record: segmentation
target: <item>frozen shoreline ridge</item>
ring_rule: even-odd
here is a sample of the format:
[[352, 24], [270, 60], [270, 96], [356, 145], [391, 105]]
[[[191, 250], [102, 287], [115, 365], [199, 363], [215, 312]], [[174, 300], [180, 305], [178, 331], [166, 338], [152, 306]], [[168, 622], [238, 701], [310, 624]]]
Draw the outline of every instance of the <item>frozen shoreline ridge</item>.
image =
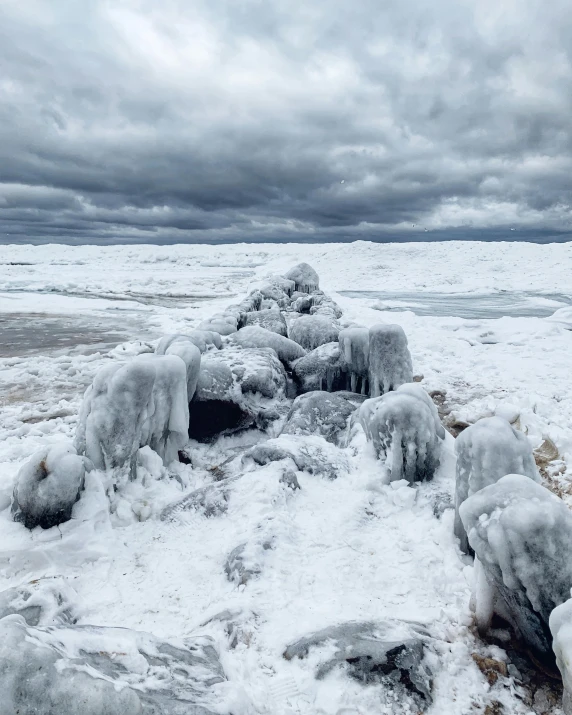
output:
[[[572, 507], [572, 385], [569, 374], [572, 339], [566, 306], [551, 298], [554, 316], [482, 319], [414, 314], [414, 310], [383, 309], [366, 291], [431, 293], [480, 294], [523, 292], [572, 297], [572, 244], [358, 244], [305, 246], [303, 259], [313, 268], [288, 273], [300, 260], [300, 245], [52, 247], [6, 246], [0, 261], [0, 314], [51, 314], [109, 325], [138, 325], [134, 339], [105, 352], [68, 348], [0, 358], [0, 592], [39, 580], [40, 590], [32, 596], [45, 619], [35, 623], [9, 622], [6, 632], [16, 644], [24, 634], [77, 671], [83, 626], [96, 626], [91, 667], [135, 693], [128, 707], [160, 703], [159, 713], [178, 713], [166, 692], [198, 705], [197, 713], [362, 715], [366, 713], [558, 713], [557, 690], [526, 675], [511, 643], [477, 636], [471, 602], [477, 579], [471, 557], [462, 555], [453, 528], [455, 513], [455, 433], [483, 418], [503, 419], [533, 449], [543, 482]], [[84, 391], [102, 368], [112, 374], [126, 364], [150, 365], [160, 337], [193, 333], [195, 349], [178, 347], [161, 360], [181, 363], [176, 384], [192, 393], [188, 444], [178, 421], [176, 445], [157, 455], [141, 435], [166, 435], [162, 423], [149, 421], [156, 400], [151, 391], [144, 404], [146, 427], [135, 434], [129, 475], [89, 468], [82, 477], [80, 501], [69, 500], [73, 518], [49, 529], [28, 530], [12, 518], [10, 504], [18, 472], [35, 452], [74, 438]], [[423, 437], [415, 437], [418, 451], [432, 444], [428, 481], [398, 480], [387, 471], [393, 447], [385, 443], [379, 460], [356, 415], [369, 394], [370, 328], [378, 324], [397, 325], [404, 332], [411, 361], [394, 387], [413, 378], [426, 398], [430, 393], [448, 434], [437, 425], [434, 409], [406, 389], [398, 410], [409, 410], [406, 423], [423, 412]], [[202, 666], [188, 660], [189, 679], [182, 686], [176, 664], [190, 657], [195, 642], [213, 683], [191, 684]], [[129, 640], [124, 672], [97, 658], [99, 650], [117, 650]], [[61, 623], [65, 624], [65, 646], [58, 656], [53, 650]], [[62, 584], [65, 606], [53, 608], [54, 583]], [[315, 391], [317, 385], [336, 390], [324, 401]], [[0, 655], [0, 682], [11, 667]], [[167, 673], [167, 690], [156, 687], [161, 672]], [[154, 649], [176, 649], [155, 661]], [[220, 340], [197, 331], [222, 331]], [[366, 297], [349, 297], [344, 291], [363, 291]], [[499, 671], [492, 679], [482, 660]]]

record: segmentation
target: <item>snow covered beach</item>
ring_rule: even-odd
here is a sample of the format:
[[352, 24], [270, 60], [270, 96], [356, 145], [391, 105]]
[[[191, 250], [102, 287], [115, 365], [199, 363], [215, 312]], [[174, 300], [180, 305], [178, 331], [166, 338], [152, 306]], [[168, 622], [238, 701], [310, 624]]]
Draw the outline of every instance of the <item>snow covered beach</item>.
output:
[[[283, 273], [302, 259], [312, 264], [320, 275], [320, 287], [342, 307], [344, 320], [370, 326], [381, 321], [401, 324], [408, 338], [415, 376], [439, 400], [443, 421], [453, 432], [483, 417], [498, 415], [516, 421], [534, 448], [548, 450], [546, 474], [552, 487], [568, 499], [571, 442], [569, 359], [572, 337], [566, 306], [570, 293], [572, 245], [450, 243], [387, 245], [362, 243], [347, 245], [115, 247], [4, 247], [0, 263], [0, 314], [56, 316], [67, 324], [96, 322], [132, 337], [109, 351], [53, 346], [2, 358], [0, 377], [1, 547], [2, 589], [47, 577], [63, 578], [71, 589], [78, 623], [132, 628], [165, 639], [204, 635], [214, 638], [226, 676], [219, 697], [236, 713], [335, 713], [407, 712], [403, 703], [393, 703], [381, 686], [357, 683], [335, 668], [322, 680], [315, 680], [316, 658], [286, 660], [281, 656], [288, 645], [312, 632], [349, 621], [369, 622], [391, 617], [422, 623], [435, 639], [433, 701], [429, 713], [478, 713], [502, 703], [507, 713], [554, 712], [529, 701], [513, 670], [492, 685], [475, 663], [474, 654], [503, 662], [502, 652], [475, 639], [469, 602], [474, 569], [460, 554], [453, 532], [454, 459], [451, 436], [437, 479], [414, 489], [381, 484], [378, 463], [366, 449], [337, 449], [340, 475], [333, 481], [301, 471], [294, 494], [277, 481], [275, 464], [247, 473], [232, 488], [225, 512], [214, 517], [190, 511], [169, 522], [158, 519], [162, 509], [193, 490], [216, 482], [229, 456], [252, 445], [260, 436], [247, 433], [188, 448], [193, 465], [177, 464], [170, 475], [149, 459], [147, 485], [135, 484], [110, 519], [96, 494], [91, 511], [69, 529], [27, 532], [11, 521], [8, 507], [18, 469], [38, 449], [74, 435], [83, 392], [101, 367], [151, 350], [163, 334], [184, 333], [244, 296], [250, 283], [270, 273]], [[553, 317], [468, 318], [414, 314], [367, 296], [368, 291], [416, 294], [421, 304], [424, 292], [471, 296], [528, 293], [533, 304], [562, 310]], [[243, 585], [229, 580], [224, 569], [228, 555], [243, 542], [261, 547], [247, 557], [256, 564], [256, 576]], [[345, 296], [345, 291], [361, 291], [364, 297]]]

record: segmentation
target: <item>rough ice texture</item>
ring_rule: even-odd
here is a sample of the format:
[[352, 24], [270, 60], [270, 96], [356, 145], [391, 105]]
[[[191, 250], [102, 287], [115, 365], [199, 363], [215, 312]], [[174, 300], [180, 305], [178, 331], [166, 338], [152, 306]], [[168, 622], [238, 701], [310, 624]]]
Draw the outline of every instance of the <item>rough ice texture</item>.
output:
[[287, 337], [287, 327], [285, 319], [280, 310], [271, 309], [250, 312], [245, 315], [244, 322], [244, 326], [256, 325], [285, 337]]
[[371, 397], [376, 397], [395, 389], [404, 383], [412, 382], [412, 364], [406, 336], [402, 328], [397, 325], [378, 324], [371, 327], [369, 331], [369, 384]]
[[0, 715], [28, 714], [88, 715], [211, 715], [230, 712], [221, 703], [215, 686], [225, 681], [225, 676], [211, 639], [206, 637], [191, 639], [175, 644], [160, 640], [149, 634], [128, 629], [85, 626], [30, 627], [21, 616], [8, 616], [0, 621], [0, 680], [2, 684]]
[[254, 577], [260, 574], [262, 570], [262, 565], [265, 551], [271, 548], [271, 544], [269, 540], [256, 540], [256, 541], [241, 544], [233, 549], [228, 556], [224, 565], [224, 569], [228, 579], [237, 586], [244, 586]]
[[301, 393], [316, 390], [325, 390], [329, 392], [346, 389], [346, 374], [345, 365], [337, 342], [331, 342], [320, 346], [295, 362], [293, 369], [293, 374]]
[[347, 418], [357, 409], [350, 401], [339, 396], [339, 393], [329, 393], [321, 391], [313, 391], [300, 395], [295, 399], [281, 434], [303, 435], [316, 434], [335, 444], [339, 444], [347, 428]]
[[71, 519], [73, 506], [78, 500], [84, 484], [86, 469], [91, 467], [88, 460], [78, 455], [72, 443], [64, 442], [38, 450], [21, 468], [18, 474], [12, 501], [12, 513], [15, 521], [22, 522], [26, 528], [32, 529], [38, 526], [48, 529]]
[[422, 394], [398, 390], [379, 397], [366, 400], [359, 409], [359, 419], [367, 438], [373, 445], [377, 457], [386, 465], [391, 481], [405, 479], [411, 483], [432, 479], [435, 471], [439, 465], [442, 443], [445, 435], [442, 426], [437, 422], [433, 411]]
[[52, 625], [75, 622], [75, 609], [77, 594], [62, 578], [42, 578], [0, 592], [0, 619], [10, 615], [18, 615], [23, 617], [29, 626], [44, 625]]
[[219, 333], [212, 331], [194, 329], [185, 334], [174, 334], [165, 336], [160, 339], [155, 351], [156, 354], [166, 354], [167, 349], [172, 343], [180, 341], [189, 341], [195, 345], [202, 354], [210, 349], [220, 349], [222, 346], [222, 340]]
[[179, 356], [185, 364], [187, 375], [187, 401], [191, 401], [195, 392], [200, 369], [201, 357], [201, 352], [194, 342], [180, 335], [175, 335], [171, 336], [166, 336], [161, 340], [156, 349], [155, 353], [159, 355], [164, 354]]
[[369, 330], [364, 327], [350, 327], [340, 331], [338, 339], [343, 360], [347, 373], [349, 382], [348, 387], [353, 392], [359, 392], [365, 395], [369, 395]]
[[556, 658], [556, 662], [562, 676], [564, 689], [562, 705], [565, 715], [572, 715], [572, 598], [564, 603], [556, 607], [552, 612], [549, 619], [549, 625], [553, 639], [553, 650]]
[[294, 320], [289, 327], [289, 337], [303, 347], [307, 352], [313, 350], [321, 345], [338, 340], [339, 329], [331, 318], [321, 315], [306, 315]]
[[300, 263], [292, 268], [285, 274], [285, 278], [294, 281], [295, 286], [295, 290], [305, 293], [311, 293], [311, 292], [319, 289], [319, 277], [316, 271], [311, 266], [306, 263]]
[[340, 318], [342, 316], [343, 312], [338, 304], [333, 301], [328, 295], [321, 293], [313, 293], [311, 296], [312, 304], [309, 310], [310, 314], [315, 314], [327, 316], [336, 319]]
[[[517, 634], [539, 659], [549, 661], [553, 659], [549, 623], [550, 612], [569, 598], [572, 585], [572, 514], [563, 501], [538, 483], [523, 475], [508, 475], [471, 495], [460, 507], [460, 515], [469, 540], [486, 578], [491, 592], [480, 588], [476, 595], [480, 631], [487, 630], [493, 610], [511, 622]], [[484, 609], [479, 601], [482, 596], [491, 602]]]
[[209, 319], [200, 323], [198, 327], [199, 330], [213, 331], [218, 333], [223, 336], [227, 336], [237, 331], [237, 321], [236, 316], [229, 313], [226, 314], [213, 316]]
[[247, 348], [270, 348], [274, 350], [281, 362], [288, 366], [307, 353], [302, 347], [292, 340], [276, 333], [258, 326], [249, 326], [241, 329], [229, 338], [229, 342]]
[[536, 481], [540, 481], [531, 446], [526, 436], [511, 426], [504, 418], [496, 417], [483, 418], [463, 431], [454, 442], [457, 455], [455, 501], [455, 535], [459, 538], [461, 547], [466, 554], [469, 550], [467, 536], [459, 515], [459, 507], [467, 498], [484, 487], [494, 483], [507, 474], [522, 474]]
[[200, 514], [208, 518], [214, 517], [225, 513], [228, 509], [228, 503], [231, 485], [235, 482], [238, 476], [227, 478], [213, 484], [209, 484], [193, 491], [175, 502], [170, 504], [163, 509], [160, 516], [161, 521], [175, 521], [180, 516], [191, 512]]
[[187, 369], [182, 359], [176, 355], [142, 355], [123, 365], [108, 365], [98, 372], [92, 384], [86, 392], [80, 413], [75, 443], [79, 453], [85, 454], [98, 469], [128, 468], [131, 476], [136, 477], [136, 453], [140, 447], [149, 446], [162, 458], [165, 465], [175, 460], [179, 451], [188, 440], [189, 411], [187, 397]]

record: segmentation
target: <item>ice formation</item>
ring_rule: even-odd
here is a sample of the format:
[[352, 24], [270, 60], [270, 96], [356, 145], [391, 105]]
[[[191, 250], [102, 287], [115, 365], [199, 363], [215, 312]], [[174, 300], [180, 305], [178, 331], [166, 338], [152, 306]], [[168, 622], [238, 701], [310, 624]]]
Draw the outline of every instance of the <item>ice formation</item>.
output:
[[287, 337], [287, 327], [286, 322], [282, 314], [279, 310], [271, 309], [250, 312], [245, 315], [244, 322], [244, 326], [256, 325], [285, 337]]
[[326, 440], [339, 445], [340, 439], [346, 430], [348, 417], [355, 411], [356, 407], [349, 401], [339, 396], [339, 393], [329, 393], [321, 391], [313, 391], [300, 395], [295, 399], [281, 434], [303, 435], [314, 434], [322, 435]]
[[459, 515], [459, 507], [467, 498], [484, 487], [494, 483], [507, 474], [522, 474], [536, 481], [540, 480], [530, 443], [525, 435], [510, 425], [505, 419], [496, 416], [482, 419], [464, 430], [456, 439], [455, 450], [457, 454], [455, 500], [455, 535], [459, 538], [462, 550], [466, 553], [469, 551], [467, 537]]
[[22, 522], [26, 528], [32, 529], [37, 526], [48, 529], [71, 519], [73, 506], [78, 500], [84, 484], [86, 470], [91, 467], [88, 460], [78, 455], [73, 445], [66, 442], [46, 447], [36, 452], [21, 468], [18, 474], [12, 501], [12, 513], [15, 521]]
[[159, 355], [166, 354], [179, 356], [185, 364], [187, 375], [187, 401], [191, 401], [195, 392], [200, 369], [201, 358], [201, 354], [200, 350], [192, 340], [180, 335], [172, 335], [162, 339], [156, 349], [155, 353]]
[[245, 348], [269, 348], [273, 349], [282, 363], [289, 366], [296, 360], [307, 353], [302, 347], [292, 340], [262, 327], [256, 326], [248, 326], [241, 329], [229, 338], [229, 342], [239, 345]]
[[27, 624], [31, 626], [42, 625], [52, 625], [75, 622], [75, 616], [77, 593], [61, 578], [42, 578], [0, 592], [0, 619], [10, 615], [18, 615], [23, 617]]
[[149, 446], [162, 458], [165, 465], [177, 459], [178, 452], [188, 440], [189, 410], [187, 398], [187, 369], [182, 359], [176, 355], [142, 355], [125, 364], [112, 364], [101, 369], [86, 392], [80, 413], [75, 443], [78, 452], [87, 456], [98, 469], [128, 468], [131, 477], [135, 477], [137, 452], [140, 447]]
[[564, 688], [562, 704], [565, 715], [572, 715], [572, 599], [568, 599], [566, 602], [556, 607], [552, 612], [549, 619], [549, 625], [553, 640], [553, 650], [556, 658], [556, 662], [561, 674]]
[[399, 325], [387, 324], [378, 324], [371, 327], [369, 331], [369, 381], [370, 393], [372, 397], [377, 397], [397, 388], [402, 384], [412, 381], [412, 364], [406, 336], [403, 330]]
[[209, 319], [200, 323], [198, 327], [199, 330], [203, 330], [216, 332], [223, 336], [227, 336], [237, 331], [237, 320], [236, 316], [230, 313], [226, 313], [224, 314], [215, 314]]
[[339, 336], [339, 341], [340, 349], [350, 382], [348, 386], [352, 392], [359, 392], [362, 394], [369, 394], [369, 330], [364, 327], [350, 327], [340, 331]]
[[330, 318], [320, 315], [306, 315], [294, 320], [289, 327], [289, 338], [299, 344], [307, 351], [311, 351], [323, 344], [338, 341], [339, 328]]
[[168, 347], [173, 343], [179, 341], [190, 341], [203, 353], [212, 348], [220, 349], [222, 346], [222, 341], [220, 333], [208, 330], [202, 330], [194, 329], [185, 334], [179, 334], [167, 335], [161, 338], [155, 350], [156, 354], [165, 354]]
[[373, 445], [376, 455], [386, 465], [391, 481], [405, 479], [410, 483], [431, 480], [440, 462], [441, 449], [444, 437], [444, 431], [435, 415], [435, 408], [430, 405], [426, 398], [430, 399], [423, 389], [419, 387], [420, 392], [408, 390], [398, 390], [379, 397], [366, 400], [361, 406], [359, 412], [359, 419], [367, 438]]
[[311, 266], [306, 263], [300, 263], [291, 269], [285, 274], [285, 278], [295, 282], [295, 290], [305, 293], [310, 293], [319, 289], [319, 277], [315, 270]]
[[346, 389], [346, 375], [345, 366], [338, 342], [331, 342], [320, 346], [295, 362], [293, 366], [293, 374], [301, 392], [305, 392], [317, 390], [324, 390], [331, 392]]
[[572, 585], [572, 514], [563, 501], [547, 489], [526, 476], [511, 474], [469, 496], [460, 507], [460, 516], [482, 573], [477, 581], [476, 606], [479, 628], [483, 633], [488, 630], [493, 611], [506, 618], [513, 626], [517, 634], [539, 659], [549, 662], [553, 658], [549, 622], [550, 613], [569, 598]]

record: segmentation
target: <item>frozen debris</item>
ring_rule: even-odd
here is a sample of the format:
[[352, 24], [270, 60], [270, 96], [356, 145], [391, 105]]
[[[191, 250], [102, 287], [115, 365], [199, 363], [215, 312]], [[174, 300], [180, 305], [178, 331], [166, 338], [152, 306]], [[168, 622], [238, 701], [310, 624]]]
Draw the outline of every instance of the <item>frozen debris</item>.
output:
[[572, 598], [568, 600], [554, 609], [551, 614], [549, 620], [549, 624], [553, 640], [553, 648], [557, 665], [561, 673], [564, 689], [562, 702], [563, 710], [565, 715], [572, 715]]
[[23, 523], [26, 528], [31, 529], [39, 526], [45, 530], [71, 519], [73, 507], [78, 500], [84, 485], [86, 471], [92, 466], [87, 459], [78, 455], [73, 445], [68, 442], [62, 442], [39, 450], [23, 465], [18, 473], [12, 500], [12, 512], [14, 520]]
[[247, 348], [270, 348], [274, 350], [281, 362], [289, 367], [294, 361], [304, 356], [306, 352], [302, 347], [292, 340], [276, 333], [259, 326], [249, 326], [241, 329], [229, 338], [229, 342]]
[[18, 615], [23, 617], [27, 624], [31, 626], [42, 625], [54, 625], [62, 623], [75, 623], [75, 615], [77, 594], [62, 578], [41, 578], [0, 592], [0, 619], [10, 615]]
[[282, 336], [287, 337], [287, 327], [286, 322], [281, 312], [275, 309], [267, 309], [258, 311], [250, 312], [245, 315], [244, 324], [246, 326], [256, 325]]
[[260, 574], [262, 570], [262, 563], [264, 556], [264, 552], [270, 549], [272, 544], [267, 540], [263, 542], [247, 543], [241, 544], [232, 550], [227, 558], [224, 568], [228, 580], [238, 586], [246, 585], [252, 578]]
[[189, 409], [187, 399], [187, 369], [182, 359], [176, 355], [142, 355], [124, 365], [108, 365], [98, 372], [92, 384], [86, 392], [80, 413], [75, 442], [78, 452], [87, 456], [98, 469], [128, 468], [131, 477], [135, 479], [137, 450], [141, 447], [149, 445], [162, 459], [166, 466], [177, 459], [178, 451], [188, 442]]
[[191, 512], [200, 514], [208, 518], [222, 514], [226, 512], [228, 508], [228, 501], [231, 486], [239, 477], [236, 476], [227, 478], [213, 484], [209, 484], [193, 491], [182, 498], [164, 508], [160, 516], [161, 521], [176, 521], [180, 516]]
[[348, 400], [338, 396], [338, 393], [329, 393], [321, 391], [313, 391], [299, 396], [295, 399], [281, 434], [302, 435], [320, 435], [330, 442], [338, 445], [347, 428], [347, 419], [357, 408]]
[[155, 352], [159, 355], [164, 354], [179, 356], [185, 364], [187, 375], [187, 399], [189, 403], [192, 399], [195, 392], [200, 369], [201, 357], [201, 352], [194, 342], [184, 336], [177, 335], [167, 336], [160, 341]]
[[553, 659], [549, 626], [549, 617], [554, 608], [568, 600], [572, 586], [572, 561], [570, 554], [572, 539], [572, 514], [562, 500], [527, 476], [511, 474], [503, 477], [495, 483], [476, 492], [460, 506], [460, 516], [477, 559], [476, 566], [477, 570], [475, 602], [479, 628], [484, 634], [488, 630], [493, 611], [508, 619], [523, 642], [543, 661], [549, 663]]
[[459, 515], [459, 507], [467, 498], [484, 487], [494, 483], [507, 474], [522, 474], [536, 481], [540, 480], [530, 443], [525, 435], [511, 426], [506, 419], [496, 416], [482, 419], [465, 429], [455, 441], [455, 450], [457, 455], [455, 499], [455, 535], [460, 541], [461, 549], [466, 553], [470, 552], [467, 537]]
[[421, 626], [397, 620], [387, 620], [378, 622], [350, 622], [326, 628], [289, 645], [283, 655], [287, 660], [306, 657], [312, 648], [332, 646], [336, 649], [334, 655], [319, 666], [316, 675], [320, 680], [340, 663], [347, 663], [350, 675], [364, 683], [381, 682], [388, 688], [406, 691], [409, 696], [413, 696], [423, 708], [431, 703], [432, 674], [425, 657], [429, 638], [427, 631]]
[[212, 640], [207, 637], [188, 639], [176, 644], [160, 640], [147, 633], [121, 628], [80, 626], [30, 627], [21, 616], [8, 616], [0, 621], [0, 677], [2, 681], [1, 715], [12, 715], [16, 713], [54, 713], [66, 715], [138, 715], [155, 713], [163, 715], [181, 715], [188, 712], [197, 715], [218, 715], [231, 712], [221, 702], [220, 691], [216, 686], [226, 680]]
[[406, 336], [403, 330], [399, 325], [378, 324], [371, 327], [369, 331], [369, 379], [370, 393], [372, 397], [377, 397], [397, 388], [402, 384], [412, 382], [412, 364]]
[[319, 277], [315, 270], [311, 266], [306, 263], [300, 263], [288, 271], [284, 277], [295, 282], [294, 290], [306, 293], [310, 293], [319, 289]]
[[440, 462], [441, 449], [445, 434], [435, 409], [429, 397], [421, 387], [413, 384], [406, 389], [388, 393], [380, 397], [368, 399], [360, 406], [359, 419], [367, 438], [373, 445], [377, 458], [384, 462], [392, 482], [405, 479], [410, 483], [431, 480]]
[[346, 389], [346, 370], [338, 342], [331, 342], [320, 346], [295, 362], [293, 369], [293, 374], [301, 392], [306, 392], [318, 390], [324, 390], [331, 392]]
[[289, 337], [304, 348], [305, 350], [310, 351], [324, 344], [338, 341], [339, 329], [331, 318], [321, 315], [305, 315], [293, 321], [290, 326], [289, 331]]
[[349, 380], [348, 388], [353, 392], [359, 392], [364, 395], [369, 395], [369, 332], [368, 328], [355, 326], [340, 331], [339, 336], [339, 341], [340, 349], [347, 372]]

